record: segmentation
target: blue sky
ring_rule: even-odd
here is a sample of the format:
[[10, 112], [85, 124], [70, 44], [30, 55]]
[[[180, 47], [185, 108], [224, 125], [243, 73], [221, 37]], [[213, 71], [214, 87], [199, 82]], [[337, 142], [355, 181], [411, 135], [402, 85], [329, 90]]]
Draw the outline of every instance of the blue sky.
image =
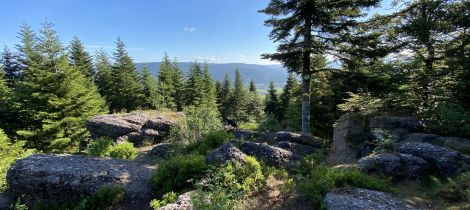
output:
[[[263, 21], [268, 17], [256, 12], [268, 4], [269, 0], [133, 0], [3, 0], [0, 15], [0, 45], [14, 46], [19, 41], [16, 37], [21, 23], [29, 23], [36, 31], [46, 19], [54, 24], [63, 43], [68, 43], [74, 36], [78, 36], [93, 55], [98, 48], [103, 48], [109, 52], [113, 51], [115, 39], [120, 36], [126, 44], [129, 52], [136, 62], [145, 62], [160, 61], [165, 51], [171, 57], [177, 57], [179, 61], [206, 61], [212, 63], [228, 63], [233, 62], [267, 64], [272, 62], [260, 59], [260, 54], [267, 52], [275, 52], [275, 45], [268, 37], [270, 29], [264, 26]], [[384, 5], [389, 5], [390, 0], [385, 0]]]

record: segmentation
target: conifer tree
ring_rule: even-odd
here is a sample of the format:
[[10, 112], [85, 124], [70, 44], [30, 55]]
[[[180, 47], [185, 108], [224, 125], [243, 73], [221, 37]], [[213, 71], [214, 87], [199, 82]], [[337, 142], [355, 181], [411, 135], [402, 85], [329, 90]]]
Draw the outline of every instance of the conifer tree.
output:
[[[37, 38], [29, 39], [33, 33], [24, 27], [20, 36], [22, 43], [19, 47], [24, 56], [23, 59], [25, 68], [23, 80], [18, 83], [18, 94], [21, 102], [22, 114], [26, 119], [28, 126], [22, 130], [17, 132], [22, 138], [27, 140], [27, 147], [34, 148], [44, 151], [60, 152], [69, 151], [76, 151], [79, 141], [84, 139], [88, 135], [84, 125], [89, 118], [98, 114], [106, 112], [105, 103], [95, 89], [86, 86], [88, 81], [82, 73], [69, 65], [63, 48], [51, 23], [45, 22], [40, 32], [40, 36]], [[34, 48], [37, 51], [29, 51]]]
[[16, 114], [15, 112], [17, 108], [14, 99], [14, 95], [13, 91], [7, 84], [6, 75], [4, 71], [0, 69], [0, 128], [3, 128], [7, 134], [11, 135], [14, 129], [15, 129], [14, 125], [15, 124], [10, 122], [14, 122], [18, 120], [15, 115]]
[[233, 92], [231, 96], [231, 101], [232, 107], [231, 118], [241, 122], [246, 121], [248, 120], [248, 116], [246, 110], [247, 109], [248, 97], [246, 90], [243, 84], [243, 83], [239, 69], [236, 69], [235, 74], [235, 80], [234, 85]]
[[205, 102], [208, 107], [213, 107], [213, 108], [217, 107], [216, 90], [213, 80], [210, 74], [208, 65], [206, 64], [204, 64], [204, 73], [203, 71], [204, 79], [204, 84], [205, 82], [204, 88], [205, 96], [203, 101]]
[[74, 37], [70, 44], [69, 53], [69, 61], [70, 65], [75, 67], [77, 70], [81, 71], [84, 76], [91, 81], [92, 81], [93, 77], [95, 73], [93, 68], [93, 64], [92, 57], [88, 54], [90, 53], [86, 52], [82, 43], [78, 38], [79, 37]]
[[204, 81], [204, 76], [203, 71], [199, 63], [193, 63], [190, 68], [190, 71], [187, 78], [185, 86], [185, 95], [184, 97], [185, 101], [185, 105], [188, 106], [194, 105], [196, 106], [201, 104], [205, 98], [206, 93], [204, 92], [205, 90], [206, 85]]
[[177, 111], [181, 111], [183, 110], [184, 102], [184, 76], [182, 71], [178, 64], [178, 63], [175, 57], [172, 63], [173, 69], [173, 85], [175, 89], [174, 93], [173, 98], [175, 102]]
[[221, 92], [219, 96], [220, 100], [220, 109], [221, 115], [224, 119], [225, 118], [229, 117], [232, 111], [232, 106], [231, 99], [233, 91], [231, 82], [230, 78], [228, 74], [225, 74], [222, 88]]
[[274, 117], [278, 120], [280, 119], [279, 108], [279, 102], [277, 90], [273, 81], [271, 81], [269, 85], [268, 92], [266, 96], [265, 97], [265, 105], [264, 112], [268, 115], [270, 115]]
[[112, 65], [109, 58], [108, 54], [102, 49], [101, 49], [96, 53], [95, 58], [95, 67], [96, 71], [95, 78], [94, 80], [100, 94], [107, 102], [108, 106], [109, 104], [109, 100], [112, 96], [113, 86], [113, 84]]
[[1, 55], [0, 60], [0, 70], [4, 70], [4, 79], [5, 79], [8, 86], [12, 88], [14, 87], [17, 80], [19, 79], [22, 67], [18, 61], [18, 56], [16, 55], [12, 52], [5, 46]]
[[167, 54], [165, 53], [159, 68], [158, 81], [159, 87], [158, 91], [162, 98], [164, 105], [164, 107], [171, 109], [175, 109], [176, 107], [175, 99], [174, 98], [176, 91], [175, 83], [174, 78], [175, 71], [174, 70], [174, 66]]
[[113, 78], [112, 94], [109, 98], [110, 105], [110, 109], [114, 112], [125, 111], [129, 112], [134, 110], [142, 106], [144, 98], [143, 93], [143, 86], [141, 82], [134, 63], [131, 58], [126, 51], [124, 43], [119, 37], [116, 42], [116, 48], [114, 54], [114, 62], [112, 74]]
[[253, 80], [251, 80], [250, 83], [248, 95], [248, 102], [246, 110], [250, 120], [259, 121], [261, 118], [263, 114], [263, 104], [262, 100], [258, 94], [256, 88], [256, 86]]
[[249, 86], [249, 92], [256, 92], [256, 86], [253, 80], [251, 80]]
[[143, 107], [149, 109], [156, 109], [161, 107], [162, 101], [160, 94], [158, 92], [157, 84], [157, 80], [151, 75], [149, 70], [147, 66], [145, 64], [142, 71], [142, 80], [144, 88], [145, 103], [144, 103]]
[[280, 121], [286, 120], [286, 116], [294, 98], [295, 92], [298, 91], [298, 86], [297, 81], [294, 74], [293, 73], [289, 73], [287, 80], [282, 93], [281, 94], [279, 98], [279, 107]]
[[364, 16], [360, 9], [378, 5], [381, 0], [357, 0], [353, 1], [335, 0], [328, 1], [318, 0], [271, 0], [268, 6], [259, 12], [272, 16], [265, 21], [265, 25], [272, 28], [270, 35], [271, 39], [279, 43], [276, 53], [268, 54], [264, 54], [263, 58], [279, 61], [290, 70], [301, 74], [302, 78], [302, 133], [310, 135], [310, 86], [311, 74], [324, 69], [311, 69], [310, 60], [312, 55], [320, 55], [327, 53], [341, 59], [346, 50], [344, 46], [351, 46], [365, 55], [370, 46], [360, 46], [360, 43], [368, 40], [369, 36], [373, 37], [375, 34], [368, 34], [363, 37], [357, 37], [351, 36], [351, 32], [356, 30], [360, 22], [357, 19]]

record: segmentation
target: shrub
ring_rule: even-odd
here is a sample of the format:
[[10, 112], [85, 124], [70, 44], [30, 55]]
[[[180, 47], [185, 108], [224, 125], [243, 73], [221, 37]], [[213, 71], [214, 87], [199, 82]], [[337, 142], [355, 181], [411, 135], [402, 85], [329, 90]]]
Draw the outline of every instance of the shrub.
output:
[[337, 169], [326, 167], [328, 166], [320, 165], [315, 168], [315, 169], [310, 176], [302, 184], [303, 189], [306, 193], [312, 200], [316, 208], [320, 209], [324, 209], [325, 207], [323, 202], [323, 198], [327, 192], [335, 188], [346, 187], [356, 187], [374, 190], [386, 191], [390, 191], [390, 184], [389, 180], [385, 179], [381, 179], [374, 177], [365, 175], [357, 169]]
[[[245, 158], [245, 163], [235, 162], [230, 162], [219, 168], [213, 168], [209, 173], [204, 183], [198, 187], [194, 196], [192, 197], [193, 203], [196, 209], [232, 209], [239, 205], [243, 199], [257, 191], [263, 186], [265, 179], [261, 169], [261, 166], [255, 158], [249, 156]], [[209, 191], [204, 191], [206, 187]]]
[[172, 128], [170, 134], [171, 139], [177, 143], [180, 143], [185, 145], [192, 144], [196, 144], [203, 139], [203, 136], [209, 133], [220, 130], [223, 128], [219, 113], [217, 109], [207, 106], [201, 106], [197, 107], [191, 106], [184, 109], [185, 116], [180, 118], [177, 122]]
[[6, 189], [7, 185], [6, 180], [6, 175], [8, 170], [13, 163], [18, 159], [24, 158], [28, 156], [34, 152], [33, 150], [27, 150], [23, 149], [25, 142], [18, 142], [12, 143], [3, 131], [0, 128], [0, 192], [2, 192]]
[[150, 181], [152, 186], [157, 193], [161, 195], [171, 191], [175, 191], [179, 192], [187, 188], [191, 188], [192, 186], [191, 180], [195, 180], [201, 178], [204, 174], [208, 168], [203, 155], [193, 154], [188, 155], [176, 156], [166, 160], [162, 161], [155, 172], [151, 175], [151, 179]]
[[110, 152], [110, 150], [113, 145], [113, 140], [109, 138], [105, 137], [101, 137], [99, 138], [91, 141], [91, 142], [88, 146], [88, 148], [86, 152], [88, 156], [101, 157], [108, 157]]
[[204, 136], [203, 140], [195, 144], [187, 146], [187, 150], [190, 151], [194, 150], [198, 153], [204, 155], [209, 151], [222, 145], [226, 141], [234, 138], [234, 135], [223, 130], [221, 130], [217, 131], [211, 132], [205, 135]]
[[155, 199], [153, 199], [150, 203], [150, 207], [156, 210], [170, 203], [172, 203], [176, 202], [177, 196], [177, 194], [173, 192], [169, 192], [163, 195], [161, 200]]
[[255, 121], [248, 121], [250, 122], [241, 123], [239, 126], [240, 129], [246, 130], [250, 130], [254, 131], [258, 130], [259, 126], [259, 123]]
[[92, 209], [104, 209], [108, 207], [112, 206], [122, 201], [125, 195], [125, 191], [123, 187], [118, 185], [114, 185], [112, 186], [107, 186], [101, 187], [92, 195], [88, 198], [87, 206]]
[[264, 117], [259, 124], [258, 131], [263, 132], [274, 132], [282, 130], [282, 127], [280, 123], [275, 117], [271, 115], [268, 115]]
[[128, 142], [126, 142], [124, 143], [118, 144], [111, 148], [109, 153], [110, 157], [114, 158], [123, 159], [134, 159], [137, 155], [138, 151], [134, 148], [132, 143]]
[[441, 188], [437, 194], [439, 198], [442, 198], [449, 202], [469, 202], [470, 204], [470, 172], [466, 172], [460, 174], [455, 177], [451, 178], [447, 178], [446, 182], [445, 183], [441, 185]]

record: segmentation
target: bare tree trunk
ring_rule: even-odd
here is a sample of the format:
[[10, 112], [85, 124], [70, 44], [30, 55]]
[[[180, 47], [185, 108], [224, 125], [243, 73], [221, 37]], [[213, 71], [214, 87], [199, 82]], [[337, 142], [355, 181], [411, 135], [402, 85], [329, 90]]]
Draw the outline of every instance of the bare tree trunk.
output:
[[310, 46], [312, 38], [311, 32], [312, 22], [309, 15], [307, 15], [305, 20], [304, 37], [302, 65], [303, 63], [302, 76], [302, 133], [305, 135], [310, 135], [310, 83], [311, 77], [310, 73], [311, 53], [311, 46]]

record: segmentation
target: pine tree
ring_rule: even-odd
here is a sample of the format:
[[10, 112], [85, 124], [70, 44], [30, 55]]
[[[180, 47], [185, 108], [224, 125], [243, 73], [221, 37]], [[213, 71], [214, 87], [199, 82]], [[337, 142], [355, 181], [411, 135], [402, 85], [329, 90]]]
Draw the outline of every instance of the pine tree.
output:
[[112, 74], [113, 76], [113, 81], [112, 94], [109, 98], [110, 105], [110, 109], [115, 112], [124, 111], [130, 112], [142, 106], [144, 100], [143, 91], [143, 86], [141, 82], [134, 63], [131, 58], [126, 51], [124, 43], [119, 37], [116, 42], [116, 48], [114, 54], [114, 62]]
[[278, 97], [277, 90], [273, 81], [271, 81], [269, 85], [268, 92], [266, 96], [265, 97], [265, 105], [264, 112], [268, 115], [270, 115], [274, 117], [278, 120], [280, 119], [279, 108], [279, 101]]
[[0, 128], [6, 129], [5, 130], [5, 132], [10, 135], [13, 134], [13, 130], [15, 129], [16, 123], [10, 123], [13, 122], [17, 122], [16, 112], [17, 110], [16, 104], [14, 100], [14, 94], [12, 89], [7, 85], [6, 74], [3, 70], [0, 69]]
[[231, 82], [230, 78], [228, 74], [225, 74], [222, 89], [219, 96], [220, 100], [220, 112], [222, 117], [225, 118], [229, 117], [231, 115], [232, 111], [232, 106], [231, 99], [233, 91]]
[[184, 76], [182, 71], [178, 64], [178, 63], [175, 57], [172, 63], [173, 67], [173, 85], [175, 89], [175, 91], [173, 97], [174, 100], [176, 105], [176, 109], [177, 111], [181, 111], [183, 110], [184, 102]]
[[256, 86], [253, 80], [251, 80], [249, 86], [249, 92], [256, 92], [257, 91]]
[[204, 84], [205, 82], [204, 88], [205, 96], [203, 101], [205, 102], [208, 107], [213, 107], [213, 108], [217, 107], [217, 103], [216, 90], [213, 80], [210, 74], [208, 65], [206, 64], [204, 64], [204, 73], [203, 71], [204, 79]]
[[8, 86], [12, 88], [14, 87], [17, 80], [19, 79], [22, 67], [18, 61], [19, 59], [17, 55], [16, 55], [12, 52], [5, 46], [1, 55], [0, 62], [0, 70], [3, 70], [5, 75], [4, 76], [6, 80]]
[[192, 105], [196, 106], [201, 104], [205, 98], [206, 93], [203, 91], [205, 91], [205, 87], [206, 85], [204, 81], [204, 75], [201, 66], [197, 63], [193, 63], [190, 68], [190, 71], [188, 75], [185, 86], [185, 95], [184, 97], [186, 106], [190, 106]]
[[[41, 37], [29, 39], [33, 33], [27, 30], [22, 30], [21, 36], [22, 44], [19, 48], [23, 54], [23, 64], [25, 67], [23, 80], [18, 83], [18, 94], [21, 102], [22, 114], [26, 119], [28, 126], [22, 130], [17, 132], [22, 138], [27, 140], [27, 147], [34, 148], [44, 151], [62, 152], [65, 151], [76, 151], [79, 141], [84, 139], [88, 135], [84, 125], [89, 118], [98, 114], [106, 112], [105, 103], [95, 89], [86, 86], [87, 80], [82, 73], [69, 65], [63, 48], [51, 23], [45, 22], [40, 32]], [[35, 48], [35, 52], [30, 50]]]
[[162, 98], [163, 99], [164, 107], [171, 109], [175, 109], [176, 107], [175, 99], [174, 98], [176, 91], [174, 76], [175, 73], [173, 64], [166, 53], [165, 54], [159, 68], [158, 81], [159, 87], [158, 91]]
[[69, 55], [69, 63], [80, 71], [81, 71], [84, 76], [91, 81], [92, 81], [93, 77], [95, 73], [93, 68], [93, 64], [92, 57], [88, 54], [90, 53], [86, 52], [82, 43], [78, 38], [79, 37], [74, 37], [70, 44]]
[[162, 101], [161, 96], [158, 92], [157, 84], [157, 80], [151, 75], [149, 70], [147, 66], [145, 64], [142, 71], [142, 80], [144, 88], [145, 103], [144, 103], [143, 107], [149, 109], [156, 109], [161, 107]]
[[109, 58], [108, 54], [102, 49], [101, 49], [96, 53], [95, 58], [95, 67], [96, 71], [95, 78], [94, 80], [100, 94], [107, 102], [109, 106], [109, 100], [112, 96], [113, 86], [113, 84], [112, 65]]
[[235, 81], [232, 96], [231, 94], [231, 99], [232, 109], [231, 118], [238, 122], [243, 122], [248, 120], [248, 117], [246, 109], [247, 109], [248, 97], [246, 90], [243, 84], [243, 83], [239, 69], [236, 69], [235, 74]]
[[249, 88], [248, 97], [248, 102], [246, 110], [250, 120], [256, 121], [260, 120], [263, 114], [263, 110], [264, 106], [262, 100], [258, 94], [256, 90], [256, 86], [253, 80], [251, 80]]
[[[310, 60], [312, 55], [320, 55], [327, 52], [341, 59], [345, 51], [345, 46], [351, 46], [355, 47], [366, 40], [362, 37], [353, 38], [350, 33], [355, 30], [359, 23], [358, 19], [364, 16], [360, 9], [378, 5], [381, 0], [360, 0], [352, 1], [334, 0], [330, 1], [316, 0], [271, 0], [268, 6], [259, 12], [272, 16], [265, 21], [265, 25], [272, 28], [270, 38], [276, 42], [280, 42], [276, 53], [268, 54], [264, 54], [263, 58], [279, 61], [290, 70], [301, 74], [302, 78], [302, 133], [310, 135], [310, 82], [312, 73], [322, 69], [311, 69]], [[367, 46], [355, 48], [357, 51], [366, 52]], [[349, 44], [352, 40], [354, 38], [355, 44]]]
[[295, 92], [298, 91], [298, 86], [297, 81], [294, 74], [293, 73], [289, 73], [287, 80], [282, 93], [281, 94], [279, 98], [279, 108], [280, 120], [281, 122], [286, 119], [288, 113], [287, 113], [294, 99]]

